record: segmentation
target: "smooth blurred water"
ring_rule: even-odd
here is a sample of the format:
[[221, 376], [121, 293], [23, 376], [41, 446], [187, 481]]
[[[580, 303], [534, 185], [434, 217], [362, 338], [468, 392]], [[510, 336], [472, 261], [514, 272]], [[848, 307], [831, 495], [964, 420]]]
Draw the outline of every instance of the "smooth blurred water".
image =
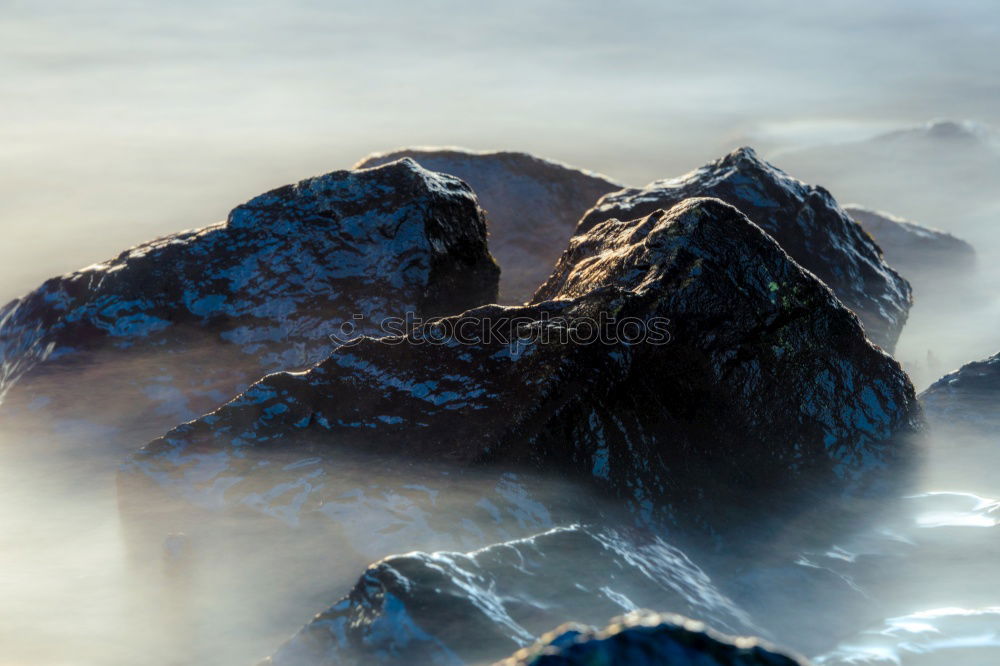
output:
[[995, 472], [1000, 454], [1000, 437], [986, 433], [940, 428], [932, 441], [920, 483], [924, 491], [902, 498], [891, 519], [876, 524], [856, 542], [836, 549], [836, 556], [844, 561], [840, 569], [849, 577], [867, 578], [864, 588], [883, 606], [885, 618], [840, 643], [837, 648], [816, 658], [816, 662], [825, 666], [857, 664], [921, 666], [985, 666], [1000, 662], [1000, 505], [1000, 476]]
[[[484, 3], [371, 1], [367, 3], [254, 0], [250, 2], [0, 1], [0, 302], [24, 293], [48, 277], [106, 258], [153, 236], [216, 222], [233, 206], [264, 190], [310, 175], [349, 166], [369, 152], [416, 144], [521, 149], [600, 171], [633, 185], [678, 174], [750, 141], [769, 154], [864, 137], [938, 117], [970, 118], [1000, 127], [1000, 15], [993, 0], [802, 3], [578, 1]], [[0, 423], [0, 665], [247, 663], [265, 653], [353, 582], [354, 563], [346, 564], [339, 580], [287, 611], [279, 577], [248, 588], [208, 584], [227, 575], [227, 555], [219, 555], [200, 580], [150, 586], [148, 572], [167, 566], [157, 558], [136, 570], [128, 555], [117, 512], [113, 475], [124, 451], [98, 447], [67, 449]], [[798, 566], [827, 567], [878, 605], [883, 614], [816, 660], [823, 664], [969, 665], [1000, 663], [1000, 514], [1000, 444], [996, 436], [940, 431], [933, 437], [917, 488], [858, 534], [821, 552], [802, 553]], [[901, 358], [920, 360], [933, 345], [944, 365], [919, 369], [921, 384], [999, 347], [996, 269], [998, 201], [967, 217], [953, 184], [943, 180], [920, 188], [941, 193], [940, 226], [973, 234], [986, 261], [964, 318], [919, 305], [900, 345]], [[830, 599], [794, 597], [792, 612], [822, 619], [848, 613]], [[258, 552], [252, 542], [233, 545], [299, 575], [280, 542]], [[844, 201], [879, 191], [874, 173], [855, 189], [848, 177], [834, 194]], [[99, 444], [111, 435], [66, 423], [69, 442]], [[209, 628], [191, 620], [205, 615], [227, 620]]]

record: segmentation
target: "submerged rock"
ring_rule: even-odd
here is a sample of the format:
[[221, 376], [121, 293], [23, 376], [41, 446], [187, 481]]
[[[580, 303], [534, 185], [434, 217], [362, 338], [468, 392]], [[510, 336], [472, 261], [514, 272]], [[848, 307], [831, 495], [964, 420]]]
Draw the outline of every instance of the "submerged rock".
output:
[[398, 554], [371, 565], [348, 596], [316, 617], [264, 663], [274, 666], [346, 666], [350, 664], [475, 664], [493, 661], [531, 643], [551, 627], [567, 621], [586, 623], [604, 622], [606, 618], [645, 606], [702, 617], [714, 627], [731, 632], [756, 632], [746, 616], [713, 587], [711, 580], [680, 551], [654, 537], [575, 527], [556, 529], [530, 538], [503, 543], [470, 553], [443, 552]]
[[490, 249], [502, 267], [499, 302], [520, 304], [530, 299], [534, 291], [548, 276], [582, 214], [603, 195], [623, 187], [603, 176], [518, 152], [479, 152], [460, 149], [410, 148], [391, 152], [371, 155], [358, 163], [356, 167], [370, 167], [409, 156], [428, 169], [457, 176], [472, 187], [487, 212], [490, 235]]
[[846, 306], [858, 315], [869, 338], [891, 353], [905, 323], [911, 303], [910, 285], [884, 262], [878, 247], [859, 225], [850, 218], [825, 189], [805, 184], [759, 158], [751, 148], [741, 148], [711, 163], [675, 179], [656, 181], [642, 188], [628, 188], [606, 195], [581, 219], [577, 233], [585, 233], [602, 221], [613, 218], [630, 220], [644, 217], [657, 209], [667, 208], [689, 197], [717, 197], [736, 207], [773, 237], [791, 257], [826, 283]]
[[911, 282], [922, 278], [937, 279], [943, 276], [966, 273], [974, 268], [976, 256], [974, 248], [968, 243], [948, 233], [922, 226], [891, 214], [854, 205], [847, 205], [843, 209], [870, 234], [883, 250], [885, 260], [905, 275]]
[[[485, 218], [472, 191], [458, 179], [425, 170], [409, 159], [376, 168], [335, 172], [267, 192], [232, 210], [226, 222], [169, 236], [136, 247], [111, 260], [48, 281], [32, 293], [0, 310], [0, 397], [21, 408], [45, 407], [46, 418], [67, 415], [107, 422], [169, 423], [194, 417], [220, 404], [266, 372], [306, 367], [327, 356], [334, 345], [329, 336], [357, 325], [358, 333], [370, 331], [380, 318], [414, 312], [430, 316], [455, 313], [495, 298], [499, 271], [487, 250]], [[366, 316], [356, 324], [355, 313]]]
[[294, 487], [294, 513], [316, 511], [344, 490], [333, 476], [287, 484], [303, 474], [299, 468], [272, 477], [258, 472], [270, 454], [326, 456], [350, 449], [384, 457], [507, 471], [527, 467], [568, 478], [586, 478], [631, 509], [638, 520], [700, 525], [709, 531], [754, 517], [756, 538], [767, 539], [761, 508], [778, 524], [781, 510], [814, 504], [827, 494], [871, 492], [882, 480], [878, 472], [908, 455], [906, 437], [920, 428], [919, 410], [909, 381], [896, 362], [868, 342], [857, 319], [814, 276], [789, 259], [775, 241], [734, 208], [716, 199], [693, 199], [633, 222], [610, 220], [575, 238], [538, 298], [552, 299], [521, 307], [486, 306], [418, 327], [403, 337], [364, 338], [335, 350], [328, 359], [305, 372], [272, 374], [217, 411], [174, 429], [132, 456], [120, 472], [125, 507], [149, 487], [159, 487], [180, 498], [211, 498], [216, 508], [247, 507], [266, 512], [273, 501], [285, 506]]
[[519, 652], [494, 666], [798, 666], [806, 666], [807, 661], [782, 652], [753, 638], [724, 636], [706, 628], [702, 623], [677, 615], [665, 615], [641, 611], [615, 619], [603, 630], [571, 625], [562, 626], [544, 637], [537, 645]]

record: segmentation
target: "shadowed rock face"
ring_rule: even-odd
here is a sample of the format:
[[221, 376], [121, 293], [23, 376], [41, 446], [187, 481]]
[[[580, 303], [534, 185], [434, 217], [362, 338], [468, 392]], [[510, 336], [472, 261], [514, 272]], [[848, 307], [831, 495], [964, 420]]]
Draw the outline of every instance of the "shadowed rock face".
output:
[[804, 666], [808, 663], [750, 638], [730, 638], [705, 629], [702, 624], [677, 615], [663, 615], [646, 612], [636, 612], [614, 620], [604, 629], [599, 631], [569, 624], [559, 628], [544, 637], [537, 645], [519, 652], [494, 666], [590, 666], [596, 664], [614, 666]]
[[[365, 313], [368, 326], [384, 316], [401, 316], [407, 311], [437, 315], [455, 313], [495, 298], [499, 271], [487, 250], [485, 219], [470, 188], [456, 178], [427, 171], [408, 159], [373, 169], [335, 172], [267, 192], [232, 210], [226, 222], [165, 237], [124, 252], [116, 258], [49, 281], [30, 294], [0, 310], [0, 395], [6, 393], [8, 406], [45, 406], [51, 416], [64, 408], [96, 421], [126, 419], [167, 424], [194, 417], [223, 402], [265, 372], [304, 367], [325, 357], [333, 346], [329, 336], [355, 313]], [[90, 404], [85, 394], [62, 395], [66, 371], [77, 372], [75, 386], [87, 385], [84, 376], [100, 386], [100, 404]], [[129, 404], [128, 415], [108, 413], [125, 402]]]
[[984, 360], [966, 364], [959, 369], [941, 378], [920, 394], [920, 398], [929, 417], [942, 424], [988, 428], [994, 428], [1000, 421], [1000, 360], [1000, 352]]
[[479, 152], [456, 149], [410, 148], [387, 153], [371, 155], [358, 163], [357, 167], [375, 166], [407, 156], [412, 158], [428, 169], [457, 176], [472, 187], [488, 215], [491, 251], [502, 266], [499, 303], [523, 304], [548, 276], [582, 214], [604, 194], [620, 189], [621, 185], [602, 176], [518, 152]]
[[883, 250], [885, 259], [890, 265], [899, 270], [912, 281], [921, 277], [937, 277], [943, 274], [966, 273], [974, 268], [976, 255], [974, 248], [966, 242], [948, 233], [922, 226], [884, 212], [875, 211], [856, 205], [847, 205], [843, 209], [870, 234]]
[[585, 233], [602, 221], [612, 218], [628, 220], [644, 217], [656, 209], [667, 208], [688, 197], [717, 197], [739, 209], [775, 239], [790, 256], [828, 285], [842, 302], [859, 316], [870, 339], [892, 353], [912, 303], [910, 285], [883, 261], [879, 248], [857, 223], [848, 216], [824, 188], [804, 184], [759, 158], [751, 148], [741, 148], [716, 161], [675, 179], [656, 181], [642, 188], [628, 188], [606, 195], [581, 219], [577, 233]]
[[[384, 456], [509, 469], [525, 466], [594, 482], [644, 519], [715, 527], [736, 524], [765, 505], [775, 517], [786, 504], [809, 503], [831, 492], [867, 492], [883, 469], [905, 452], [905, 438], [921, 425], [911, 384], [896, 362], [866, 340], [858, 321], [821, 282], [790, 259], [774, 241], [733, 207], [714, 199], [694, 199], [634, 222], [605, 221], [572, 242], [552, 278], [539, 292], [550, 299], [516, 309], [488, 305], [413, 331], [405, 337], [365, 338], [335, 350], [328, 359], [305, 372], [272, 374], [217, 411], [173, 430], [132, 456], [120, 472], [127, 506], [129, 489], [152, 483], [184, 498], [215, 493], [223, 506], [254, 505], [247, 497], [277, 497], [290, 479], [275, 476], [273, 493], [262, 487], [254, 455], [301, 446], [312, 455], [351, 449]], [[339, 492], [335, 477], [302, 484], [297, 507], [316, 507]]]
[[756, 632], [745, 615], [714, 587], [710, 579], [681, 552], [659, 539], [604, 530], [598, 531], [575, 527], [556, 529], [530, 538], [499, 544], [470, 553], [439, 552], [396, 555], [371, 565], [348, 596], [316, 617], [264, 663], [273, 666], [326, 666], [356, 664], [402, 665], [413, 664], [475, 664], [492, 662], [534, 641], [548, 629], [563, 622], [602, 623], [611, 616], [645, 606], [699, 616], [714, 627], [731, 632]]

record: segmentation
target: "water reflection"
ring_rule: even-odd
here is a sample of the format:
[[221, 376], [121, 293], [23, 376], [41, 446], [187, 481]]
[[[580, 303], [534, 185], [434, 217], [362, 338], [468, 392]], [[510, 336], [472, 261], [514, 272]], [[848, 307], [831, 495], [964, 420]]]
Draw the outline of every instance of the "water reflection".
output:
[[816, 659], [817, 664], [827, 666], [841, 666], [865, 664], [878, 665], [904, 665], [958, 664], [973, 666], [997, 663], [998, 654], [990, 648], [1000, 648], [1000, 607], [972, 608], [947, 607], [922, 611], [907, 615], [887, 619], [882, 626], [867, 630], [835, 650]]
[[[1000, 534], [995, 530], [1000, 524], [1000, 501], [979, 492], [930, 490], [903, 497], [891, 516], [857, 540], [866, 544], [860, 549], [857, 543], [835, 547], [823, 554], [824, 562], [837, 561], [842, 572], [880, 602], [885, 618], [840, 641], [835, 648], [814, 658], [822, 666], [875, 665], [915, 666], [992, 665], [1000, 662], [1000, 580], [996, 566], [1000, 559]], [[955, 447], [954, 433], [942, 429], [931, 445], [939, 449], [930, 458], [949, 452], [949, 464], [926, 469], [924, 485], [932, 487], [943, 478], [952, 483], [963, 476], [980, 480], [976, 488], [982, 488], [981, 466], [992, 463], [998, 453], [991, 436], [962, 432], [962, 441], [974, 443], [966, 447]], [[859, 552], [879, 553], [882, 565], [872, 565]]]

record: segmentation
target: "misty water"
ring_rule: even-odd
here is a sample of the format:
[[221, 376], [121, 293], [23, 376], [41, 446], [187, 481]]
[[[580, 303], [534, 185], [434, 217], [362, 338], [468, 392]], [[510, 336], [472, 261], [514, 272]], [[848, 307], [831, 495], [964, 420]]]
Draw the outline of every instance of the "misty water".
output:
[[[18, 664], [251, 664], [269, 653], [315, 614], [349, 591], [367, 562], [410, 549], [456, 548], [454, 541], [436, 543], [433, 529], [420, 534], [419, 512], [403, 488], [433, 488], [435, 471], [428, 466], [387, 468], [371, 461], [335, 461], [337, 481], [346, 490], [377, 487], [381, 497], [366, 515], [347, 514], [355, 533], [346, 536], [286, 527], [259, 515], [212, 522], [206, 530], [189, 523], [180, 542], [159, 531], [149, 548], [136, 550], [136, 539], [125, 534], [119, 515], [114, 476], [120, 457], [107, 433], [77, 431], [65, 437], [73, 452], [7, 429], [3, 463], [3, 542], [0, 554], [0, 636], [5, 663]], [[782, 574], [757, 586], [752, 598], [735, 600], [777, 644], [799, 649], [840, 636], [825, 653], [810, 655], [820, 664], [902, 664], [911, 665], [990, 664], [1000, 657], [1000, 577], [995, 570], [1000, 550], [1000, 488], [995, 473], [997, 438], [966, 432], [937, 432], [929, 441], [912, 486], [898, 499], [889, 498], [864, 521], [820, 548], [815, 536], [829, 534], [821, 514], [791, 523], [771, 553], [758, 553], [759, 562], [685, 550], [692, 562], [710, 573], [740, 567], [752, 581], [759, 566], [773, 575], [775, 557], [780, 569], [823, 567], [845, 582], [837, 595], [810, 596], [809, 587], [781, 589]], [[436, 518], [456, 524], [471, 514], [494, 480], [467, 475], [444, 486], [433, 507]], [[595, 500], [554, 482], [541, 510], [558, 525], [601, 515]], [[882, 616], [860, 621], [854, 592], [877, 607]], [[524, 526], [522, 534], [543, 531], [544, 520]], [[572, 586], [575, 564], [568, 558], [565, 585]], [[808, 542], [811, 546], [794, 552], [788, 545]]]
[[[507, 3], [504, 9], [443, 2], [429, 9], [385, 1], [330, 8], [315, 2], [192, 3], [0, 3], [0, 53], [4, 76], [0, 88], [0, 232], [0, 297], [19, 297], [49, 277], [109, 257], [140, 240], [217, 221], [231, 206], [273, 186], [352, 164], [372, 151], [417, 144], [521, 149], [603, 172], [630, 185], [679, 174], [738, 145], [751, 143], [798, 178], [827, 186], [841, 203], [857, 202], [955, 233], [976, 245], [979, 265], [960, 290], [953, 281], [919, 290], [896, 354], [920, 391], [948, 371], [1000, 349], [1000, 187], [996, 130], [1000, 125], [1000, 20], [993, 0], [950, 4], [923, 1], [882, 3], [848, 2], [825, 8], [773, 1], [735, 8], [724, 3]], [[251, 664], [266, 656], [313, 616], [347, 592], [371, 560], [416, 548], [456, 548], [455, 543], [403, 543], [388, 525], [370, 540], [368, 553], [251, 516], [175, 539], [163, 534], [138, 552], [120, 517], [115, 472], [127, 454], [171, 425], [131, 423], [129, 432], [99, 430], [81, 420], [43, 424], [0, 422], [0, 665]], [[827, 666], [866, 664], [917, 666], [993, 665], [1000, 657], [1000, 435], [936, 425], [928, 437], [908, 488], [873, 510], [863, 523], [816, 546], [827, 535], [821, 516], [793, 523], [772, 554], [782, 568], [825, 568], [878, 609], [878, 616], [858, 618], [852, 605], [786, 588], [741, 604], [777, 644], [805, 650], [803, 635], [830, 645], [806, 655]], [[941, 118], [973, 119], [985, 138], [972, 149], [958, 140], [899, 150], [875, 165], [871, 137]], [[359, 463], [339, 469], [345, 489], [376, 482], [387, 491], [421, 485], [431, 473], [422, 468], [386, 470]], [[440, 498], [440, 518], [458, 522], [495, 479], [470, 477]], [[565, 521], [586, 519], [595, 502], [547, 479]], [[685, 554], [711, 572], [731, 566], [753, 572], [756, 562], [691, 551]], [[78, 386], [86, 400], [103, 400], [100, 382]], [[846, 146], [865, 145], [860, 163], [842, 158]]]

